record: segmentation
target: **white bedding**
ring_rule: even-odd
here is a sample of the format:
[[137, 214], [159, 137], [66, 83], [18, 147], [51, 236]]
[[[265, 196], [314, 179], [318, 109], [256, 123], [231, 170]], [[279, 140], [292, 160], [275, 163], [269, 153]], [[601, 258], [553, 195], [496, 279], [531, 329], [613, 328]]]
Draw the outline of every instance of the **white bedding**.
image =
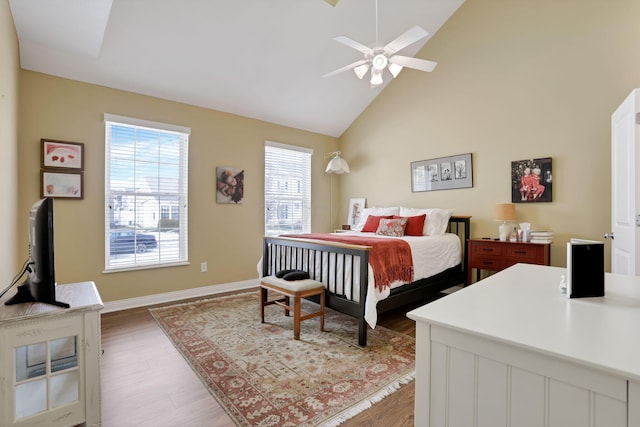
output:
[[[449, 233], [438, 236], [414, 236], [392, 237], [354, 231], [347, 231], [348, 235], [360, 236], [369, 238], [374, 237], [382, 239], [389, 238], [398, 238], [407, 242], [410, 246], [414, 267], [414, 281], [430, 277], [442, 272], [461, 263], [461, 242], [457, 235]], [[344, 284], [342, 278], [351, 276], [352, 263], [348, 261], [345, 266], [341, 261], [336, 264], [334, 259], [331, 263], [325, 258], [323, 263], [316, 264], [316, 277], [322, 276], [323, 283], [330, 283], [329, 277], [338, 277], [338, 282], [328, 285], [330, 291], [340, 294], [344, 292], [348, 298], [357, 302], [359, 298], [359, 257], [356, 256], [353, 292], [351, 296], [350, 283]], [[368, 286], [367, 299], [365, 305], [365, 319], [371, 328], [375, 328], [377, 321], [376, 304], [390, 295], [390, 289], [405, 285], [401, 282], [395, 282], [381, 292], [375, 286], [372, 268], [368, 265]], [[260, 260], [257, 271], [262, 272]], [[292, 265], [297, 265], [295, 258]]]
[[[382, 238], [398, 238], [407, 242], [411, 248], [412, 258], [414, 266], [414, 281], [430, 277], [457, 265], [461, 263], [461, 242], [457, 235], [449, 233], [439, 236], [413, 236], [391, 237], [353, 231], [349, 231], [348, 234], [358, 236]], [[376, 304], [390, 295], [390, 289], [407, 284], [402, 282], [393, 282], [390, 287], [380, 292], [375, 286], [372, 270], [369, 265], [367, 301], [365, 307], [365, 320], [373, 329], [377, 323], [377, 313]]]

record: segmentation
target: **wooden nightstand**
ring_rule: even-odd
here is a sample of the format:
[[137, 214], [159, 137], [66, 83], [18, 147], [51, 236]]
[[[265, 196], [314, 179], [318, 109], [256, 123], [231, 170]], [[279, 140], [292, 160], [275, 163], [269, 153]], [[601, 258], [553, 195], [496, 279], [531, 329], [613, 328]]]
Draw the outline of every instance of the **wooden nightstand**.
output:
[[550, 244], [542, 244], [534, 243], [502, 241], [483, 239], [469, 239], [467, 242], [467, 284], [472, 284], [472, 268], [477, 269], [476, 274], [476, 281], [480, 280], [480, 276], [481, 270], [485, 270], [500, 271], [518, 263], [536, 264], [543, 265], [550, 265]]

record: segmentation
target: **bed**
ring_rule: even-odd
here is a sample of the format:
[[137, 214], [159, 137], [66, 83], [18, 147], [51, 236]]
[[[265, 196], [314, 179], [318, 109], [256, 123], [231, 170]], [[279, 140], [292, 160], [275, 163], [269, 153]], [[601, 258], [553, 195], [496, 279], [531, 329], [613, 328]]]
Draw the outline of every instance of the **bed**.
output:
[[[282, 270], [295, 269], [307, 271], [312, 279], [324, 282], [326, 290], [326, 306], [343, 313], [356, 317], [358, 321], [358, 345], [365, 347], [367, 340], [367, 326], [374, 328], [379, 314], [404, 306], [427, 300], [445, 289], [465, 283], [466, 277], [465, 268], [466, 242], [470, 235], [470, 216], [448, 216], [443, 235], [418, 237], [407, 236], [400, 239], [414, 241], [409, 243], [413, 258], [426, 251], [429, 257], [435, 259], [435, 265], [424, 265], [414, 262], [414, 276], [412, 282], [395, 281], [387, 287], [376, 286], [370, 260], [371, 245], [345, 243], [350, 235], [357, 236], [371, 233], [354, 232], [301, 235], [292, 235], [263, 238], [263, 254], [260, 266], [262, 276], [273, 275]], [[385, 240], [387, 236], [375, 236]], [[339, 241], [324, 240], [334, 238]]]

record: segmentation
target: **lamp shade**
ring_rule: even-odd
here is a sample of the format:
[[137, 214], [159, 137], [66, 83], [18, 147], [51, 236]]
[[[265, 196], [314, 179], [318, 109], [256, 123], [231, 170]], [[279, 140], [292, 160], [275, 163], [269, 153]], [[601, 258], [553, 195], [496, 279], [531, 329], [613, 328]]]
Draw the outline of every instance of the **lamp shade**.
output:
[[397, 64], [390, 63], [388, 66], [388, 69], [389, 71], [395, 79], [399, 74], [401, 70], [402, 71], [403, 68], [404, 67]]
[[511, 203], [496, 204], [495, 213], [495, 219], [501, 221], [513, 221], [516, 219], [515, 210], [515, 204]]
[[383, 83], [382, 70], [372, 69], [370, 83], [371, 87], [376, 87], [382, 85]]
[[340, 157], [340, 152], [336, 152], [334, 157], [329, 161], [325, 170], [326, 173], [333, 173], [340, 174], [349, 173], [350, 169], [346, 161]]
[[359, 79], [363, 79], [369, 69], [370, 65], [366, 63], [364, 64], [363, 64], [354, 68], [354, 72]]

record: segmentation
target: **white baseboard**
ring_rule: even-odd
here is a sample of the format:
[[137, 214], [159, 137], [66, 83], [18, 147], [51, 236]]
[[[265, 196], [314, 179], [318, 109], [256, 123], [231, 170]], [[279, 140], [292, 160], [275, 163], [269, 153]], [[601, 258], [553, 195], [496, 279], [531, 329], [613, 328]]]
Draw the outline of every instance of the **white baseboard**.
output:
[[213, 295], [233, 291], [256, 288], [260, 285], [258, 279], [253, 279], [240, 282], [235, 282], [196, 288], [184, 290], [150, 295], [146, 296], [106, 302], [104, 304], [104, 308], [100, 313], [106, 313], [134, 308], [141, 307], [170, 302], [174, 302], [182, 300]]

